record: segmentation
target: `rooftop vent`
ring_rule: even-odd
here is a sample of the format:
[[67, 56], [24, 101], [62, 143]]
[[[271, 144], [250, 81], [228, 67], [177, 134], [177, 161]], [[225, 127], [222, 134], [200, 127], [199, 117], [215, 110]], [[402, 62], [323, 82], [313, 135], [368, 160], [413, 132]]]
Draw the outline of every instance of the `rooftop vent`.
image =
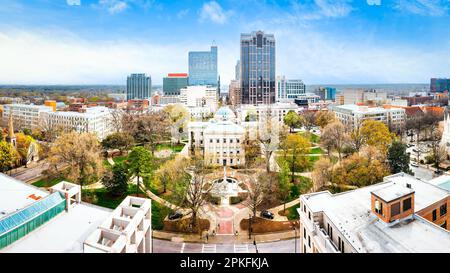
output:
[[406, 183], [406, 187], [410, 189], [412, 188], [411, 184], [410, 183]]

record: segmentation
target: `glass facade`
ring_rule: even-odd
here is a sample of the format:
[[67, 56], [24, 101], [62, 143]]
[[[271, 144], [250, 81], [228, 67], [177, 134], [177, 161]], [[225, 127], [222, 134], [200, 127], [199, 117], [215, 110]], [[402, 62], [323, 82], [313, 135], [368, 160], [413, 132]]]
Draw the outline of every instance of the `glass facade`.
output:
[[131, 75], [127, 77], [127, 100], [140, 99], [150, 99], [152, 94], [151, 93], [152, 85], [150, 76], [146, 76], [146, 74], [131, 74]]
[[305, 95], [305, 86], [302, 80], [291, 80], [287, 79], [283, 76], [278, 76], [277, 79], [276, 91], [278, 100], [289, 99], [295, 99], [299, 97], [300, 96]]
[[29, 206], [6, 216], [0, 220], [0, 249], [11, 244], [31, 232], [57, 215], [66, 209], [66, 201], [62, 194], [58, 192], [56, 192], [48, 196], [35, 202]]
[[164, 77], [163, 80], [163, 91], [164, 95], [180, 95], [180, 89], [187, 87], [189, 84], [188, 78], [187, 74], [183, 75], [173, 75], [169, 74], [168, 77]]
[[207, 85], [218, 86], [218, 51], [217, 46], [211, 46], [211, 51], [203, 51], [189, 52], [189, 85]]
[[450, 91], [450, 79], [444, 78], [432, 78], [430, 82], [430, 92], [437, 92], [442, 93], [446, 91]]
[[275, 40], [274, 35], [265, 33], [261, 31], [257, 31], [250, 34], [241, 34], [241, 43], [240, 62], [241, 66], [240, 70], [241, 76], [242, 103], [255, 105], [260, 104], [267, 104], [274, 103], [276, 95], [275, 92], [276, 77], [275, 70]]

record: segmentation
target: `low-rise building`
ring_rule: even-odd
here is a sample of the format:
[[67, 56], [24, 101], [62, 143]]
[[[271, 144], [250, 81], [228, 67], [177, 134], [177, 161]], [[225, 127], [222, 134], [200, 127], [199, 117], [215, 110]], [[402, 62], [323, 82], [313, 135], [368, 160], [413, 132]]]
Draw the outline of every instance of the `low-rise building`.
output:
[[279, 122], [283, 121], [285, 116], [289, 111], [293, 111], [299, 113], [303, 111], [304, 107], [299, 106], [296, 104], [291, 102], [289, 103], [282, 103], [278, 102], [273, 104], [265, 105], [262, 104], [258, 105], [241, 105], [237, 110], [237, 116], [238, 120], [242, 122], [249, 121], [260, 121], [261, 118], [264, 118], [269, 116], [273, 118], [275, 117]]
[[237, 123], [236, 117], [232, 110], [228, 107], [221, 107], [216, 113], [213, 119], [207, 122], [191, 122], [188, 124], [189, 144], [191, 152], [200, 151], [204, 157], [205, 164], [210, 165], [238, 166], [245, 164], [245, 151], [244, 147], [245, 133], [245, 128]]
[[449, 214], [447, 209], [450, 204], [450, 196], [448, 191], [431, 183], [420, 181], [409, 175], [402, 173], [386, 177], [383, 182], [355, 190], [333, 195], [328, 191], [301, 195], [300, 200], [300, 206], [297, 210], [300, 216], [300, 244], [302, 253], [383, 253], [450, 252]]
[[3, 106], [3, 122], [5, 125], [8, 120], [12, 110], [13, 119], [16, 129], [23, 129], [27, 128], [30, 129], [34, 129], [39, 128], [41, 123], [42, 117], [46, 114], [54, 112], [53, 107], [51, 106], [39, 105], [17, 104], [9, 104]]
[[385, 124], [392, 129], [398, 129], [402, 127], [405, 123], [406, 117], [405, 113], [405, 109], [393, 107], [389, 108], [375, 107], [361, 106], [352, 104], [350, 105], [334, 105], [329, 108], [334, 112], [337, 119], [349, 129], [356, 129], [361, 125], [363, 121], [369, 119], [383, 122]]
[[209, 107], [213, 111], [217, 110], [218, 100], [219, 100], [218, 95], [217, 87], [211, 86], [188, 86], [188, 87], [180, 89], [180, 103], [188, 107]]

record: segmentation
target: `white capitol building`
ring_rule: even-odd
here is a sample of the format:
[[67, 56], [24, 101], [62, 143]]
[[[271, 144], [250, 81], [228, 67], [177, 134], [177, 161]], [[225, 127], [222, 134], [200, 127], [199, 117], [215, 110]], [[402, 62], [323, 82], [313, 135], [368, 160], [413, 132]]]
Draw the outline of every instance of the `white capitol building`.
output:
[[244, 127], [237, 122], [236, 116], [232, 110], [228, 107], [221, 107], [215, 114], [214, 118], [206, 122], [191, 122], [188, 124], [189, 140], [189, 145], [191, 152], [198, 149], [203, 155], [205, 160], [205, 164], [209, 165], [232, 166], [243, 165], [245, 162], [245, 152], [244, 148], [245, 134], [246, 131]]

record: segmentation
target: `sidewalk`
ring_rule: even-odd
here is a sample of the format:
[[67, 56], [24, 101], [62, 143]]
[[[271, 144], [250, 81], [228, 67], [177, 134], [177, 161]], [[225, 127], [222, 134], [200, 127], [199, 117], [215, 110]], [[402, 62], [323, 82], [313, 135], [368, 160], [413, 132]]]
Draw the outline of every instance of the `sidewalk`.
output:
[[[242, 244], [249, 243], [253, 243], [254, 238], [257, 243], [276, 242], [276, 241], [292, 239], [295, 238], [295, 230], [290, 231], [269, 233], [263, 234], [252, 234], [251, 239], [248, 239], [248, 234], [247, 232], [239, 234], [238, 236], [232, 235], [223, 235], [209, 236], [208, 243], [215, 244], [219, 244], [242, 243]], [[201, 243], [205, 243], [205, 240], [200, 237], [200, 235], [194, 234], [190, 235], [168, 232], [153, 230], [153, 238], [178, 242]], [[297, 237], [299, 236], [299, 232], [297, 229]]]

